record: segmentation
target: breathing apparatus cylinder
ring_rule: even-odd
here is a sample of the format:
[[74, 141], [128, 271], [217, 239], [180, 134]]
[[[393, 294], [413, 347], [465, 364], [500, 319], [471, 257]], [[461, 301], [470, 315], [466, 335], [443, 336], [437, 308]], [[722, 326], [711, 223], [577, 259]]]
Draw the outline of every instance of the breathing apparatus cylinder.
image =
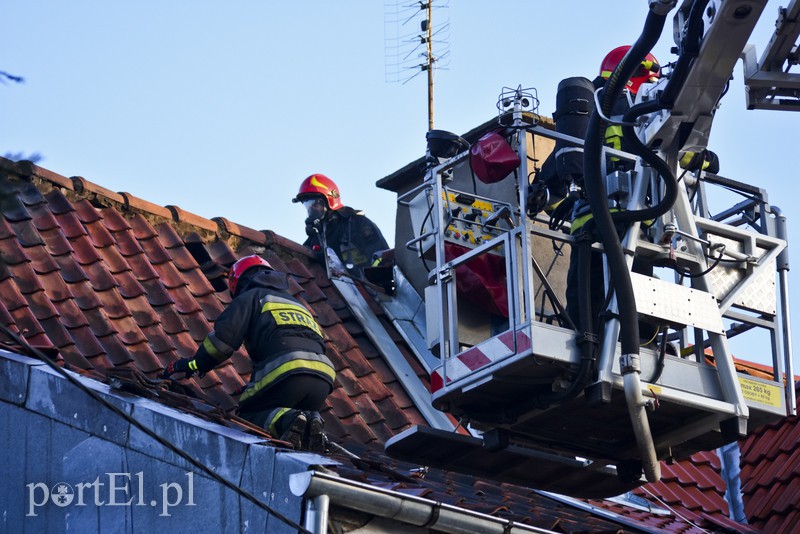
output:
[[[594, 108], [594, 87], [591, 81], [584, 77], [571, 77], [561, 81], [558, 86], [556, 98], [556, 110], [553, 116], [557, 132], [581, 139], [585, 137], [590, 118]], [[582, 151], [571, 143], [558, 139], [555, 145], [557, 174], [562, 178], [582, 182], [584, 171]]]

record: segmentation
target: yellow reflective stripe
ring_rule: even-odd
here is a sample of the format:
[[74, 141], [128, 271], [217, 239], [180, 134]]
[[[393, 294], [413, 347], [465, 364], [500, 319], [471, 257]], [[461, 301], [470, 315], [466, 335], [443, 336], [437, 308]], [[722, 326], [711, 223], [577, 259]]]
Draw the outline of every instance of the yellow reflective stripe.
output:
[[269, 312], [272, 314], [273, 318], [278, 325], [289, 325], [302, 326], [311, 329], [321, 337], [322, 335], [320, 328], [307, 309], [300, 305], [284, 303], [270, 302], [266, 302], [261, 309], [262, 313]]
[[189, 361], [188, 365], [189, 369], [193, 371], [197, 371], [198, 370], [197, 361], [194, 359], [193, 359]]
[[594, 216], [591, 212], [584, 215], [580, 216], [576, 218], [572, 221], [571, 226], [570, 233], [573, 234], [585, 224], [589, 220]]
[[[583, 215], [576, 218], [572, 221], [570, 230], [570, 234], [573, 234], [591, 219], [592, 219], [593, 215], [590, 211], [589, 213]], [[617, 208], [609, 208], [611, 213], [623, 211]]]
[[284, 373], [296, 370], [310, 370], [317, 371], [326, 375], [333, 381], [335, 378], [335, 370], [325, 363], [317, 361], [295, 359], [287, 362], [274, 369], [261, 378], [243, 393], [240, 398], [241, 402], [253, 396], [259, 391], [272, 383]]
[[219, 360], [221, 356], [222, 357], [227, 356], [217, 349], [211, 340], [210, 337], [206, 337], [203, 343], [203, 347], [208, 354], [215, 359]]
[[554, 209], [567, 199], [565, 197], [545, 207], [548, 209]]
[[277, 437], [278, 434], [276, 424], [279, 419], [286, 413], [291, 409], [289, 408], [280, 408], [276, 413], [273, 418], [269, 421], [268, 430], [273, 437]]

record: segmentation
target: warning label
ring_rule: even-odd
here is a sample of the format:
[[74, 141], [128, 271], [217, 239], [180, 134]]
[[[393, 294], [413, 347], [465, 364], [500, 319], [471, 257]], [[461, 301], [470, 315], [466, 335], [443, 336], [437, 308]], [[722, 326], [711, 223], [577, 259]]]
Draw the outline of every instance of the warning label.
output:
[[752, 401], [778, 408], [782, 406], [781, 390], [779, 386], [767, 384], [751, 379], [739, 376], [739, 380], [743, 396], [748, 401]]

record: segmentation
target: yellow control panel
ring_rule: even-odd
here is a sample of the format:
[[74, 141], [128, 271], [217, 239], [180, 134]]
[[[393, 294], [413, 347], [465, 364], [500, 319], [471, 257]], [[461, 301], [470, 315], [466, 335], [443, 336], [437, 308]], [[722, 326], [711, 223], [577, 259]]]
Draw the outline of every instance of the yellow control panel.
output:
[[481, 199], [467, 193], [452, 191], [442, 192], [445, 209], [444, 215], [447, 226], [444, 236], [446, 242], [458, 244], [469, 248], [473, 248], [496, 237], [509, 228], [506, 221], [510, 216], [510, 209]]

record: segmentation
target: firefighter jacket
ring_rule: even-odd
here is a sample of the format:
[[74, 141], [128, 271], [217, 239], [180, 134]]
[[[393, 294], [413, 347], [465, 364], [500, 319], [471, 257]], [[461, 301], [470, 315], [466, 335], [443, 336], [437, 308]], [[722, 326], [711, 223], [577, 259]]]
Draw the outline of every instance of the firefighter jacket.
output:
[[239, 283], [241, 288], [238, 294], [215, 321], [214, 331], [209, 334], [199, 348], [194, 359], [196, 371], [207, 372], [227, 360], [243, 343], [252, 361], [252, 372], [250, 380], [240, 398], [240, 408], [257, 409], [259, 394], [287, 376], [298, 373], [308, 373], [318, 375], [326, 380], [333, 386], [335, 371], [331, 362], [324, 354], [322, 332], [308, 309], [288, 293], [288, 277], [283, 273], [270, 270], [258, 271], [249, 279], [244, 275]]
[[[333, 212], [321, 222], [321, 227], [327, 246], [335, 251], [342, 263], [352, 275], [361, 277], [363, 268], [371, 265], [373, 261], [373, 256], [375, 252], [388, 249], [387, 243], [378, 227], [360, 211], [345, 206]], [[312, 228], [307, 228], [309, 236], [304, 245], [320, 251], [324, 255], [317, 232]]]

